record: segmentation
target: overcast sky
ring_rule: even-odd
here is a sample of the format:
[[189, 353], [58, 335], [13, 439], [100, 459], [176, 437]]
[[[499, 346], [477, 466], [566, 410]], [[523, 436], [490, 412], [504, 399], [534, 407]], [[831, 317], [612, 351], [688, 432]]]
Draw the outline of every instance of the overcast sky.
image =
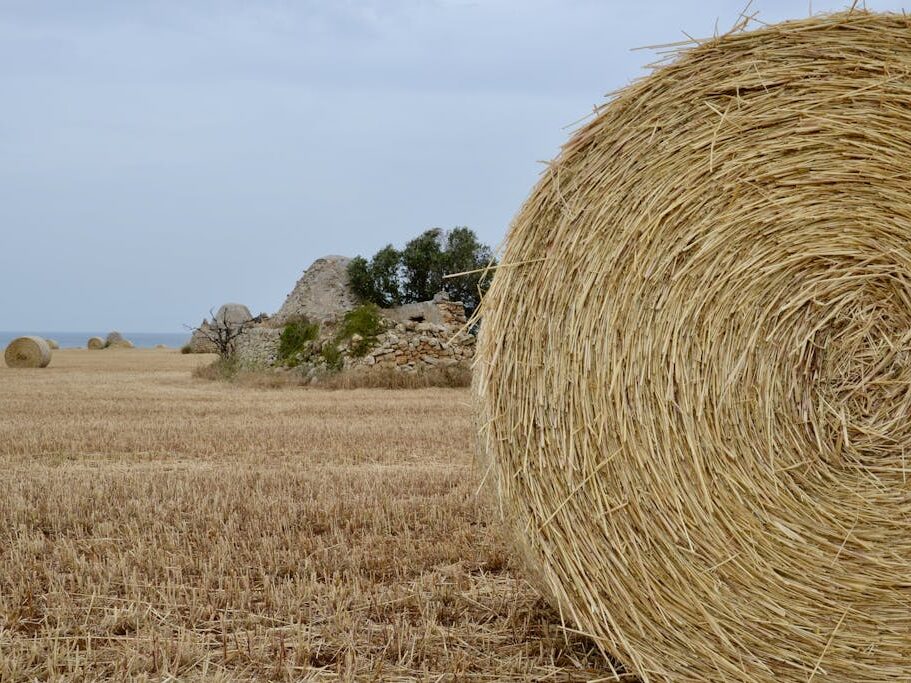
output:
[[[368, 255], [390, 241], [398, 245], [429, 227], [469, 226], [495, 246], [543, 167], [570, 133], [569, 126], [638, 75], [654, 54], [632, 48], [706, 35], [731, 26], [745, 3], [741, 0], [333, 0], [153, 2], [0, 1], [0, 330], [71, 330], [180, 331], [226, 300], [244, 302], [255, 312], [275, 312], [307, 264], [323, 254]], [[752, 8], [766, 22], [808, 15], [806, 0], [756, 0]], [[813, 1], [813, 11], [843, 9], [845, 2]], [[896, 11], [904, 3], [879, 0], [871, 8]]]

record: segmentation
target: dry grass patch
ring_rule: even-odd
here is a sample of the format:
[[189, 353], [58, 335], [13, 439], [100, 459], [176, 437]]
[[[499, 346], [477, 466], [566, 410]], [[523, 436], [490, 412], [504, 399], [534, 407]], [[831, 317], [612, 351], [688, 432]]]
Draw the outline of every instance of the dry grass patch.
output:
[[64, 349], [44, 373], [20, 373], [0, 368], [0, 650], [0, 680], [63, 679], [302, 680], [585, 680], [605, 675], [588, 640], [561, 630], [559, 616], [542, 603], [512, 563], [484, 505], [477, 500], [471, 457], [472, 426], [466, 390], [271, 391], [192, 379], [192, 368], [212, 358], [155, 350], [113, 351], [103, 354]]
[[465, 388], [471, 386], [471, 370], [462, 366], [454, 366], [445, 368], [430, 368], [411, 373], [404, 372], [389, 368], [374, 368], [364, 371], [344, 371], [321, 379], [319, 387], [329, 389], [349, 389], [364, 388], [397, 389], [450, 388]]

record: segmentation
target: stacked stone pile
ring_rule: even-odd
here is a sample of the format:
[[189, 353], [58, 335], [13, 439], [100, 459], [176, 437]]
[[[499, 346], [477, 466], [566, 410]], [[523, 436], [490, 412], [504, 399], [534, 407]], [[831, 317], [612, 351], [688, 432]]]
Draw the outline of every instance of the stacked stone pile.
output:
[[239, 359], [245, 362], [257, 365], [274, 365], [277, 358], [280, 339], [282, 330], [263, 326], [250, 327], [235, 340], [235, 349]]
[[[450, 367], [463, 363], [467, 364], [474, 355], [475, 338], [472, 334], [459, 331], [448, 325], [424, 322], [408, 321], [396, 324], [388, 331], [378, 337], [376, 346], [362, 358], [352, 358], [349, 362], [352, 367], [362, 365], [394, 368], [407, 372], [415, 372], [430, 367]], [[464, 308], [461, 317], [464, 321]]]
[[217, 352], [217, 346], [210, 340], [209, 335], [211, 332], [211, 326], [208, 320], [204, 319], [198, 328], [193, 331], [189, 344], [190, 350], [194, 353], [213, 353]]
[[280, 309], [273, 317], [270, 324], [275, 327], [279, 327], [293, 320], [302, 318], [322, 324], [330, 323], [341, 317], [345, 312], [358, 306], [358, 301], [351, 287], [347, 269], [351, 259], [343, 256], [331, 255], [316, 260], [302, 275]]

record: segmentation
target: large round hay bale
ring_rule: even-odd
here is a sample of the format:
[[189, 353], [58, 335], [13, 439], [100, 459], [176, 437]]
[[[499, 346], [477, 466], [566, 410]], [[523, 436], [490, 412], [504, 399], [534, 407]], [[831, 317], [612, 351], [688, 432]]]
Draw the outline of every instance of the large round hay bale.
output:
[[15, 339], [6, 347], [4, 359], [7, 366], [11, 368], [43, 368], [48, 366], [51, 360], [51, 349], [44, 338], [33, 336], [24, 336]]
[[483, 439], [502, 506], [536, 575], [568, 621], [646, 681], [911, 681], [911, 24], [906, 17], [853, 11], [709, 39], [620, 93], [569, 141], [516, 217], [484, 307], [476, 377]]
[[87, 348], [90, 350], [100, 350], [105, 348], [105, 340], [99, 337], [90, 337], [87, 342]]
[[45, 340], [51, 350], [57, 350], [61, 347], [59, 347], [59, 343], [55, 340], [50, 338], [46, 338]]

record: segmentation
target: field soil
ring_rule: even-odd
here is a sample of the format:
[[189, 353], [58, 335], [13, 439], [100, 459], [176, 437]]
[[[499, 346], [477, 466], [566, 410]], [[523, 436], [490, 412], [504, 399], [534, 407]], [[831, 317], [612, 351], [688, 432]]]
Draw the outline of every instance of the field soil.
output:
[[0, 369], [0, 681], [41, 680], [575, 680], [614, 679], [588, 639], [562, 627], [559, 615], [539, 599], [515, 563], [487, 504], [478, 497], [469, 391], [462, 389], [328, 391], [298, 388], [265, 389], [192, 378], [192, 369], [213, 357], [138, 350], [55, 350], [50, 368], [39, 370]]

